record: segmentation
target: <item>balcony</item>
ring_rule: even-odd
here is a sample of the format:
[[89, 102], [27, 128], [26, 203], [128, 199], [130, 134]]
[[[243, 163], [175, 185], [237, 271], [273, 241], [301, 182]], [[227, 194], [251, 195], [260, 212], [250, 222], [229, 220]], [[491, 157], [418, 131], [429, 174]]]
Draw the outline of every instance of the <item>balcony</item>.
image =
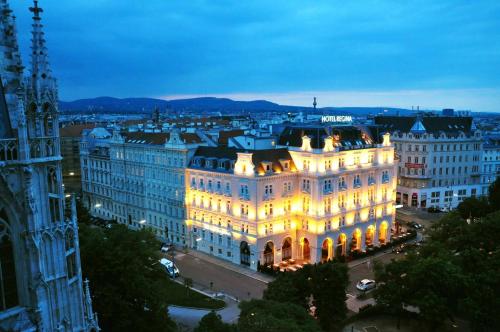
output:
[[[43, 161], [54, 158], [60, 158], [60, 142], [58, 137], [37, 137], [29, 140], [29, 158], [34, 159], [43, 159]], [[17, 139], [0, 139], [0, 161], [7, 162], [15, 162], [19, 161], [19, 143]]]
[[250, 195], [245, 193], [240, 193], [239, 196], [240, 200], [242, 200], [249, 201], [250, 199]]
[[17, 139], [1, 139], [0, 142], [0, 161], [14, 161], [18, 160], [18, 144]]
[[263, 199], [263, 201], [273, 200], [275, 198], [274, 195], [275, 194], [264, 194]]

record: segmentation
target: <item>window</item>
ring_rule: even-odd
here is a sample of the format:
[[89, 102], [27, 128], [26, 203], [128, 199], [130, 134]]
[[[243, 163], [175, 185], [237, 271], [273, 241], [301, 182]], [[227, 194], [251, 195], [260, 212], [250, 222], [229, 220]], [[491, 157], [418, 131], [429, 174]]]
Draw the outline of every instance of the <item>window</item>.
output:
[[[10, 233], [7, 228], [7, 222], [0, 218], [0, 311], [2, 311], [14, 307], [18, 305], [18, 299], [16, 279], [14, 254], [13, 245]], [[5, 214], [1, 210], [0, 215]]]
[[340, 177], [339, 180], [339, 190], [343, 190], [346, 189], [346, 184], [345, 177]]
[[309, 192], [310, 190], [310, 180], [306, 179], [303, 179], [302, 188], [303, 191]]
[[355, 187], [359, 187], [361, 186], [361, 182], [360, 175], [355, 175], [354, 177], [353, 186]]
[[310, 201], [309, 197], [304, 197], [303, 200], [303, 210], [305, 213], [309, 213], [309, 207]]

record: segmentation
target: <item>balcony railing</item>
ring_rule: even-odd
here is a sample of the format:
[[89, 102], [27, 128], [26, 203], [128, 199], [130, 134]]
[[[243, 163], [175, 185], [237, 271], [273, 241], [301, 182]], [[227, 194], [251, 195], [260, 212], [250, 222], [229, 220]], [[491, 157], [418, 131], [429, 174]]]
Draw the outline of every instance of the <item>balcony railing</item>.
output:
[[55, 137], [36, 137], [38, 138], [33, 138], [29, 140], [30, 150], [30, 155], [31, 159], [40, 158], [56, 157], [60, 155], [60, 151], [59, 138]]
[[[30, 159], [36, 159], [58, 157], [60, 156], [60, 143], [58, 137], [36, 137], [29, 140]], [[19, 144], [18, 139], [0, 139], [0, 161], [19, 161]]]
[[18, 160], [18, 143], [17, 139], [1, 139], [0, 142], [0, 161], [13, 161]]

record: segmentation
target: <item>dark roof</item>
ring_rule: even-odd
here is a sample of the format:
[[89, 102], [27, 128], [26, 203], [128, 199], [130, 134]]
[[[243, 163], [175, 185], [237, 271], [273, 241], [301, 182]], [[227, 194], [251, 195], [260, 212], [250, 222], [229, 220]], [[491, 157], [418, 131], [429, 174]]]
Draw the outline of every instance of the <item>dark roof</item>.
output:
[[5, 94], [3, 85], [1, 77], [0, 78], [0, 138], [12, 138], [14, 137], [11, 125], [10, 119], [9, 112], [5, 98]]
[[218, 144], [221, 145], [227, 145], [230, 137], [234, 137], [244, 135], [244, 130], [238, 129], [235, 130], [224, 131], [220, 131], [219, 133]]
[[88, 123], [84, 124], [71, 125], [64, 127], [60, 128], [60, 136], [63, 137], [81, 137], [82, 133], [85, 129], [91, 129], [96, 127], [95, 123]]
[[[125, 139], [126, 143], [146, 144], [159, 145], [163, 145], [170, 137], [170, 133], [157, 133], [135, 132], [122, 132], [121, 134]], [[181, 139], [187, 143], [200, 143], [201, 139], [196, 134], [188, 133], [181, 133]]]
[[[239, 152], [252, 153], [252, 161], [256, 168], [256, 172], [264, 171], [262, 163], [264, 162], [268, 162], [272, 163], [273, 172], [274, 171], [282, 172], [283, 170], [280, 160], [286, 160], [290, 162], [290, 169], [296, 169], [291, 156], [286, 148], [276, 149], [254, 150], [239, 149], [223, 147], [209, 147], [201, 146], [197, 148], [194, 157], [191, 161], [190, 167], [194, 168], [213, 169], [217, 171], [232, 171], [232, 166], [237, 159], [237, 153]], [[219, 160], [223, 162], [223, 168], [218, 168], [218, 163], [207, 165], [207, 162], [211, 159]], [[196, 161], [201, 158], [201, 165], [196, 165]]]
[[302, 125], [300, 126], [287, 126], [282, 132], [278, 140], [278, 145], [285, 146], [302, 147], [302, 136], [308, 136], [311, 140], [311, 148], [316, 149], [324, 149], [324, 139], [331, 135], [334, 139], [334, 144], [341, 148], [364, 145], [370, 145], [379, 140], [375, 139], [371, 136], [371, 131], [353, 126], [312, 126]]
[[410, 132], [414, 124], [418, 121], [420, 121], [424, 128], [426, 133], [431, 134], [438, 135], [442, 132], [448, 135], [456, 135], [461, 132], [467, 135], [473, 131], [473, 121], [472, 117], [433, 116], [425, 116], [421, 117], [413, 116], [380, 116], [375, 118], [374, 122], [390, 132], [400, 131], [401, 132], [406, 133]]

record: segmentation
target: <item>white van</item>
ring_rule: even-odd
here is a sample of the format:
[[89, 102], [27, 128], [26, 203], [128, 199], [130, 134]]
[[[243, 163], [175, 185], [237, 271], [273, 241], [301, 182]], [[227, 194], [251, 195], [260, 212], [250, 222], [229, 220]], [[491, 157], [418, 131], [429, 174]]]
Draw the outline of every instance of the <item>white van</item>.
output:
[[163, 258], [159, 260], [160, 264], [164, 266], [166, 270], [170, 277], [178, 277], [179, 275], [179, 271], [177, 267], [173, 264], [173, 262], [165, 258]]

